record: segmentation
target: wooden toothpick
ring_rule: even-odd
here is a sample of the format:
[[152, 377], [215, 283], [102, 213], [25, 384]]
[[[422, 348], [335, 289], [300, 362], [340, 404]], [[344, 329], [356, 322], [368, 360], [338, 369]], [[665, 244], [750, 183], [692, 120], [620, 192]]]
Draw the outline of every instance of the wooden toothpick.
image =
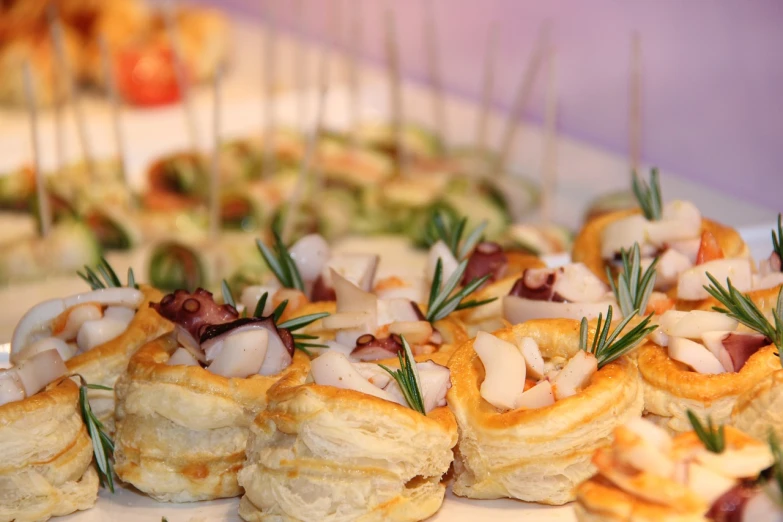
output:
[[362, 2], [353, 2], [351, 6], [352, 14], [350, 28], [350, 42], [347, 55], [348, 65], [348, 78], [350, 98], [348, 101], [349, 111], [349, 123], [351, 147], [354, 151], [358, 145], [359, 114], [360, 98], [361, 94], [360, 90], [359, 73], [358, 68], [362, 50], [362, 43], [361, 10]]
[[308, 138], [305, 151], [295, 187], [289, 201], [287, 211], [284, 216], [281, 237], [286, 244], [291, 242], [297, 216], [300, 209], [308, 177], [311, 171], [317, 151], [319, 142], [323, 129], [323, 117], [327, 91], [327, 75], [326, 56], [320, 60], [319, 69], [319, 87], [316, 105], [316, 116], [312, 132]]
[[23, 68], [23, 75], [25, 95], [26, 99], [30, 122], [31, 139], [33, 158], [33, 167], [35, 175], [36, 185], [36, 191], [38, 202], [38, 210], [40, 225], [39, 231], [42, 238], [47, 237], [50, 231], [52, 223], [52, 218], [46, 186], [46, 180], [42, 168], [40, 157], [40, 137], [39, 132], [37, 99], [36, 90], [29, 61], [25, 61]]
[[551, 49], [548, 54], [547, 79], [545, 106], [545, 132], [542, 158], [541, 175], [542, 179], [541, 184], [542, 188], [541, 197], [541, 221], [545, 226], [552, 221], [554, 202], [554, 193], [556, 188], [557, 170], [558, 165], [557, 156], [557, 121], [558, 99], [557, 66], [557, 57], [555, 49]]
[[641, 156], [642, 126], [642, 82], [641, 59], [641, 40], [638, 32], [633, 32], [631, 42], [631, 56], [629, 90], [629, 152], [630, 168], [631, 172], [637, 172], [640, 166]]
[[401, 83], [399, 65], [398, 47], [396, 37], [395, 17], [393, 11], [389, 9], [386, 12], [386, 30], [385, 37], [389, 83], [391, 118], [393, 131], [397, 152], [397, 169], [399, 174], [407, 173], [408, 160], [404, 137], [404, 117], [402, 101]]
[[[73, 107], [76, 123], [78, 140], [80, 145], [83, 159], [90, 177], [94, 179], [95, 174], [94, 161], [85, 118], [80, 96], [76, 90], [75, 81], [69, 58], [65, 47], [62, 26], [53, 3], [48, 10], [49, 26], [54, 45], [57, 64], [65, 88], [65, 92], [69, 105]], [[58, 154], [63, 152], [59, 150]]]
[[426, 12], [424, 25], [429, 75], [433, 108], [433, 115], [436, 131], [441, 137], [445, 148], [447, 142], [446, 138], [447, 130], [446, 112], [445, 107], [438, 49], [438, 38], [437, 25], [434, 7], [434, 0], [427, 0], [425, 7]]
[[182, 101], [182, 105], [191, 149], [195, 152], [200, 151], [200, 142], [195, 110], [192, 99], [190, 85], [183, 59], [183, 54], [181, 41], [175, 17], [175, 0], [170, 0], [163, 10], [165, 24], [168, 37], [170, 43], [173, 65], [174, 70]]
[[214, 73], [212, 88], [213, 92], [212, 135], [213, 140], [212, 147], [210, 178], [209, 219], [209, 237], [212, 242], [217, 241], [220, 235], [221, 221], [220, 207], [221, 203], [220, 184], [220, 170], [222, 103], [222, 87], [223, 67], [221, 63], [216, 69]]
[[494, 86], [494, 78], [495, 56], [497, 45], [497, 32], [498, 24], [495, 22], [491, 22], [487, 36], [487, 41], [485, 50], [483, 74], [481, 106], [478, 118], [476, 140], [476, 146], [479, 151], [485, 151], [487, 147], [488, 127], [488, 123], [492, 102]]
[[[307, 69], [308, 61], [307, 50], [302, 38], [295, 40], [294, 53], [294, 80], [296, 88], [299, 94], [297, 98], [297, 123], [299, 132], [304, 131], [306, 123], [307, 105], [308, 98], [307, 93]], [[294, 9], [295, 19], [301, 23], [303, 20], [302, 0], [294, 0]]]
[[506, 129], [503, 135], [499, 152], [499, 158], [498, 171], [504, 174], [514, 141], [515, 136], [522, 123], [522, 117], [531, 97], [535, 80], [541, 65], [549, 37], [549, 23], [545, 22], [540, 29], [538, 37], [525, 71], [512, 108], [507, 120]]
[[275, 95], [276, 67], [276, 39], [275, 18], [272, 9], [268, 5], [266, 12], [267, 24], [265, 28], [263, 51], [264, 108], [263, 113], [264, 120], [262, 124], [263, 138], [263, 155], [262, 178], [268, 178], [273, 174], [276, 167], [276, 145], [275, 141], [276, 115], [274, 99]]
[[111, 115], [113, 135], [118, 162], [122, 178], [126, 185], [130, 188], [130, 181], [127, 174], [124, 133], [121, 118], [121, 107], [117, 91], [116, 82], [110, 52], [104, 35], [100, 35], [99, 39], [102, 67], [111, 109]]

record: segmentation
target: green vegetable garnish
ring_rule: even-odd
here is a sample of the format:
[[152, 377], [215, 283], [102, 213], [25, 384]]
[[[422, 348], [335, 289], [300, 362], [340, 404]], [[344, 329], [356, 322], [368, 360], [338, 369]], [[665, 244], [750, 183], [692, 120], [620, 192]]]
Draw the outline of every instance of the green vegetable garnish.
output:
[[[105, 258], [101, 257], [99, 264], [93, 269], [87, 266], [84, 267], [84, 273], [78, 270], [76, 274], [90, 286], [92, 290], [123, 287], [122, 283], [114, 270]], [[132, 288], [138, 288], [132, 268], [128, 268], [127, 287]]]
[[708, 416], [706, 426], [704, 426], [692, 410], [688, 410], [687, 413], [688, 418], [696, 434], [708, 451], [718, 454], [722, 453], [725, 449], [725, 432], [723, 424], [716, 428], [713, 424], [712, 418]]
[[489, 279], [490, 274], [474, 279], [458, 291], [455, 291], [464, 274], [468, 261], [463, 259], [459, 264], [450, 278], [441, 287], [443, 267], [442, 260], [438, 259], [429, 295], [428, 306], [426, 320], [433, 323], [446, 317], [454, 311], [481, 306], [496, 300], [497, 297], [479, 301], [475, 300], [463, 301], [475, 291]]
[[616, 297], [623, 316], [627, 317], [635, 311], [642, 311], [646, 310], [649, 298], [654, 289], [656, 276], [655, 266], [659, 263], [657, 257], [643, 273], [642, 271], [640, 249], [638, 243], [635, 243], [629, 253], [624, 249], [620, 250], [622, 266], [622, 270], [615, 283], [609, 267], [607, 267], [607, 274], [612, 290]]
[[403, 348], [404, 349], [398, 352], [398, 358], [400, 365], [400, 370], [393, 370], [382, 364], [378, 365], [392, 376], [397, 383], [404, 397], [409, 406], [420, 413], [426, 415], [423, 399], [423, 395], [422, 388], [417, 366], [409, 344], [403, 335], [401, 337]]
[[632, 349], [648, 335], [657, 328], [657, 325], [648, 326], [652, 317], [652, 313], [624, 335], [618, 337], [627, 324], [638, 314], [638, 310], [634, 310], [621, 321], [612, 332], [611, 328], [613, 308], [610, 304], [607, 311], [605, 322], [601, 313], [597, 319], [596, 330], [592, 343], [588, 345], [588, 318], [582, 318], [580, 326], [580, 348], [594, 355], [598, 362], [599, 369], [627, 353]]
[[640, 179], [636, 171], [633, 172], [632, 181], [632, 188], [638, 202], [646, 219], [653, 221], [661, 220], [662, 215], [662, 201], [659, 178], [659, 173], [657, 168], [653, 168], [651, 172], [649, 185], [646, 181]]

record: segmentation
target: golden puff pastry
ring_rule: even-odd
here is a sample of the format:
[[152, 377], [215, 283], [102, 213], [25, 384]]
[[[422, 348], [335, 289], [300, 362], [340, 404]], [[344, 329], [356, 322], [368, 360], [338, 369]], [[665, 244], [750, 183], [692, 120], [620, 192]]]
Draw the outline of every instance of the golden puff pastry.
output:
[[[459, 345], [468, 340], [469, 336], [464, 324], [455, 317], [451, 316], [436, 322], [432, 325], [441, 333], [444, 342], [439, 346], [430, 345], [417, 346], [411, 342], [416, 362], [433, 361], [442, 365], [446, 365], [453, 352]], [[326, 312], [331, 315], [336, 313], [336, 303], [332, 301], [321, 301], [323, 302], [308, 303], [297, 310], [290, 318], [294, 318], [319, 313]], [[302, 330], [306, 333], [319, 336], [323, 341], [334, 340], [336, 331], [324, 328], [322, 320], [317, 320]], [[396, 364], [397, 358], [372, 361], [382, 364]]]
[[0, 406], [0, 464], [0, 521], [39, 521], [91, 508], [96, 502], [99, 484], [97, 473], [91, 465], [93, 454], [92, 443], [82, 420], [79, 405], [79, 387], [69, 379], [63, 379], [29, 398]]
[[492, 331], [506, 326], [502, 316], [502, 298], [510, 292], [516, 281], [527, 268], [543, 268], [547, 266], [539, 257], [518, 252], [505, 252], [508, 262], [504, 277], [487, 285], [474, 293], [471, 298], [480, 301], [496, 298], [494, 302], [460, 312], [458, 317], [463, 321], [472, 337], [478, 331]]
[[437, 407], [426, 416], [406, 407], [355, 391], [313, 384], [299, 384], [307, 372], [300, 367], [283, 379], [269, 391], [269, 407], [257, 417], [252, 427], [247, 449], [247, 460], [239, 475], [239, 482], [246, 489], [239, 508], [240, 517], [250, 522], [271, 521], [297, 521], [332, 522], [352, 520], [373, 521], [419, 521], [432, 516], [442, 504], [445, 492], [441, 479], [448, 470], [453, 458], [452, 449], [457, 441], [457, 425], [447, 407]]
[[[725, 454], [709, 454], [694, 432], [681, 433], [669, 443], [668, 449], [651, 454], [673, 466], [673, 473], [667, 476], [637, 467], [632, 463], [643, 461], [637, 457], [644, 451], [642, 440], [629, 429], [618, 429], [613, 447], [599, 449], [592, 460], [600, 472], [578, 487], [574, 508], [578, 522], [707, 522], [715, 519], [708, 515], [712, 501], [704, 497], [705, 493], [715, 495], [709, 488], [694, 488], [688, 476], [696, 472], [688, 468], [695, 463], [702, 463], [703, 458], [714, 466], [719, 463], [722, 456], [728, 456], [729, 461], [722, 464], [737, 471], [730, 461], [744, 454], [760, 462], [753, 471], [753, 478], [772, 461], [768, 448], [762, 443], [730, 427], [725, 427]], [[719, 484], [723, 484], [731, 490], [732, 482], [741, 483], [740, 478], [729, 478], [717, 471]], [[711, 478], [720, 467], [709, 467]], [[724, 497], [718, 491], [715, 502], [719, 503]], [[632, 450], [636, 450], [635, 456], [628, 453]], [[718, 509], [720, 515], [726, 513]], [[713, 477], [711, 486], [715, 485]]]
[[[114, 339], [67, 360], [66, 365], [70, 372], [81, 375], [87, 383], [101, 385], [113, 388], [120, 375], [124, 373], [133, 354], [145, 344], [173, 330], [173, 324], [164, 318], [148, 305], [152, 302], [159, 302], [164, 295], [155, 288], [145, 285], [139, 285], [145, 298], [124, 333]], [[94, 414], [106, 427], [109, 432], [114, 432], [115, 391], [89, 390], [90, 403]]]
[[[573, 500], [576, 486], [595, 472], [590, 460], [595, 450], [609, 443], [613, 429], [643, 412], [643, 396], [636, 367], [626, 356], [606, 365], [596, 372], [581, 392], [542, 408], [526, 410], [519, 409], [502, 412], [484, 400], [479, 392], [486, 372], [470, 341], [459, 347], [449, 362], [453, 387], [448, 391], [448, 403], [456, 418], [460, 429], [460, 439], [455, 460], [455, 479], [453, 490], [455, 494], [471, 498], [488, 499], [507, 497], [548, 504], [559, 505]], [[545, 360], [562, 362], [579, 352], [579, 321], [567, 319], [543, 319], [530, 321], [496, 332], [494, 336], [513, 343], [517, 337], [529, 337], [536, 341]]]
[[[782, 284], [770, 288], [751, 290], [744, 293], [760, 310], [766, 317], [771, 318], [773, 310], [776, 307], [779, 294], [783, 288]], [[700, 301], [696, 304], [695, 309], [707, 311], [713, 311], [713, 307], [722, 305], [713, 298], [710, 298]], [[682, 306], [682, 302], [678, 301], [677, 305]]]
[[237, 483], [237, 473], [243, 461], [250, 426], [257, 414], [265, 408], [267, 390], [281, 377], [307, 367], [308, 357], [297, 350], [291, 365], [279, 374], [271, 376], [254, 375], [247, 378], [226, 378], [197, 366], [178, 366], [165, 364], [178, 345], [169, 335], [156, 340], [143, 347], [131, 359], [127, 372], [117, 382], [117, 427], [115, 437], [115, 470], [121, 479], [159, 501], [184, 502], [239, 496], [243, 491]]
[[738, 397], [731, 414], [731, 423], [740, 430], [760, 440], [766, 440], [771, 430], [775, 434], [778, 440], [783, 440], [783, 369], [779, 369], [762, 379], [754, 386], [747, 390]]
[[752, 355], [738, 372], [730, 372], [718, 374], [702, 374], [691, 370], [681, 363], [670, 358], [666, 349], [651, 342], [647, 342], [639, 348], [637, 362], [644, 392], [645, 412], [657, 423], [673, 432], [689, 431], [691, 426], [686, 413], [690, 409], [701, 418], [711, 417], [716, 424], [729, 423], [732, 410], [740, 394], [752, 388], [781, 366], [774, 345], [768, 345]]
[[[629, 216], [642, 213], [640, 209], [613, 212], [596, 218], [587, 222], [576, 237], [572, 251], [572, 262], [583, 262], [591, 271], [605, 283], [609, 283], [606, 271], [607, 264], [603, 258], [601, 250], [601, 240], [604, 230], [609, 224], [620, 220]], [[730, 227], [723, 225], [703, 217], [701, 231], [709, 231], [716, 239], [726, 258], [745, 258], [750, 256], [749, 249], [737, 231]]]

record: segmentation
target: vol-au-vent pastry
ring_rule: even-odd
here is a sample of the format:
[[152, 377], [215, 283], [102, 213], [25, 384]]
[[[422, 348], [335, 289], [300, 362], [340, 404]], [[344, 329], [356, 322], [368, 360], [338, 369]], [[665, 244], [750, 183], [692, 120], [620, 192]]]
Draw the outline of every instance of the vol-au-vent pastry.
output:
[[598, 474], [578, 487], [575, 511], [579, 522], [645, 522], [670, 521], [693, 522], [780, 522], [783, 518], [783, 472], [780, 448], [775, 440], [769, 446], [729, 426], [717, 428], [710, 422], [705, 426], [694, 419], [694, 431], [682, 433], [673, 438], [664, 430], [653, 423], [642, 419], [634, 419], [615, 429], [613, 445], [598, 450], [593, 458]]
[[146, 344], [132, 357], [126, 373], [118, 380], [115, 391], [117, 395], [115, 453], [117, 475], [124, 481], [160, 501], [185, 502], [236, 496], [242, 493], [235, 475], [242, 463], [250, 425], [255, 417], [266, 406], [266, 392], [277, 380], [307, 363], [308, 357], [294, 346], [299, 343], [298, 337], [287, 329], [286, 323], [277, 324], [274, 316], [256, 317], [241, 317], [231, 304], [215, 304], [211, 293], [198, 288], [193, 294], [180, 290], [151, 305], [159, 313], [177, 325], [173, 333]]
[[396, 362], [383, 367], [373, 363], [353, 362], [341, 353], [330, 351], [312, 360], [310, 370], [299, 366], [269, 390], [269, 405], [256, 419], [252, 426], [245, 465], [239, 474], [239, 481], [245, 490], [239, 509], [240, 516], [246, 521], [272, 521], [277, 520], [314, 522], [363, 521], [420, 521], [432, 516], [442, 504], [445, 492], [442, 477], [450, 467], [457, 438], [457, 426], [446, 404], [446, 392], [451, 384], [449, 369], [431, 361], [415, 363], [409, 344], [404, 341], [403, 351]]
[[742, 326], [734, 315], [736, 299], [743, 297], [735, 290], [732, 296], [726, 296], [732, 314], [694, 310], [689, 312], [670, 310], [659, 317], [660, 327], [638, 351], [638, 364], [645, 395], [645, 411], [674, 432], [688, 431], [690, 425], [686, 412], [691, 409], [700, 417], [710, 416], [718, 423], [728, 422], [738, 396], [752, 388], [781, 366], [776, 354], [776, 348], [767, 335], [776, 335], [768, 331], [750, 331]]
[[589, 460], [596, 449], [609, 443], [613, 429], [643, 412], [643, 396], [635, 364], [625, 356], [651, 329], [648, 318], [621, 335], [633, 315], [612, 328], [610, 315], [605, 323], [600, 320], [590, 329], [586, 320], [552, 319], [532, 320], [491, 334], [480, 332], [475, 339], [460, 346], [449, 361], [453, 385], [448, 394], [448, 402], [460, 428], [460, 438], [454, 466], [455, 479], [453, 490], [455, 494], [472, 498], [489, 499], [506, 497], [557, 505], [573, 500], [575, 487], [595, 472]]
[[79, 387], [67, 377], [68, 371], [62, 357], [55, 348], [33, 353], [29, 351], [17, 355], [14, 367], [0, 371], [0, 443], [3, 449], [0, 455], [0, 521], [38, 521], [90, 508], [95, 504], [99, 485], [98, 475], [92, 465], [93, 445], [82, 418]]
[[[87, 383], [112, 388], [120, 375], [124, 372], [131, 357], [142, 345], [172, 330], [173, 325], [150, 308], [149, 303], [161, 299], [162, 293], [144, 284], [137, 288], [133, 280], [124, 288], [107, 262], [103, 261], [97, 270], [87, 269], [87, 282], [93, 287], [92, 291], [72, 296], [45, 301], [34, 307], [24, 315], [15, 329], [11, 345], [11, 361], [17, 361], [47, 350], [55, 349], [66, 362], [69, 372], [80, 375]], [[113, 390], [90, 389], [89, 396], [94, 413], [107, 427], [113, 433], [115, 401]], [[98, 273], [105, 274], [103, 280]]]
[[[643, 261], [648, 264], [658, 257], [656, 289], [664, 291], [676, 289], [679, 298], [688, 301], [697, 301], [706, 298], [700, 285], [707, 283], [705, 272], [710, 270], [721, 280], [740, 272], [750, 278], [749, 249], [736, 230], [704, 218], [692, 202], [676, 200], [663, 204], [656, 170], [653, 171], [649, 185], [634, 175], [634, 189], [640, 209], [636, 210], [612, 212], [587, 222], [575, 240], [572, 255], [573, 262], [582, 262], [597, 276], [608, 283], [607, 267], [612, 272], [618, 272], [621, 251], [628, 250], [636, 243], [640, 245]], [[702, 246], [702, 237], [706, 232], [710, 240], [706, 243], [710, 250]], [[682, 275], [687, 272], [686, 282], [681, 281]], [[719, 250], [722, 255], [715, 255], [713, 250]]]

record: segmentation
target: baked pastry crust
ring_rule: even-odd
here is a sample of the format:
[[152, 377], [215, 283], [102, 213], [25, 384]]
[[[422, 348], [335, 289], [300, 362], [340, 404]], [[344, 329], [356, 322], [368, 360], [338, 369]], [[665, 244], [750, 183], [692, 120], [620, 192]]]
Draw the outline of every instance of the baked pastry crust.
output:
[[445, 485], [440, 482], [453, 460], [452, 449], [457, 441], [457, 426], [451, 413], [445, 406], [432, 410], [426, 417], [406, 407], [358, 392], [313, 384], [299, 384], [309, 371], [299, 367], [269, 390], [269, 407], [258, 416], [252, 426], [245, 465], [238, 475], [245, 492], [238, 512], [246, 521], [322, 521], [326, 522], [350, 520], [375, 521], [416, 521], [426, 519], [438, 510], [444, 498]]
[[[462, 321], [452, 315], [442, 320], [435, 322], [433, 326], [441, 333], [444, 342], [436, 352], [429, 354], [417, 355], [413, 358], [419, 362], [432, 361], [445, 366], [457, 347], [469, 339], [469, 335]], [[332, 314], [336, 313], [336, 304], [333, 300], [306, 304], [297, 310], [291, 317], [292, 318], [318, 313], [325, 312]], [[323, 328], [322, 320], [318, 320], [304, 328], [303, 332], [318, 336], [325, 340], [333, 340], [335, 336], [334, 330], [328, 330]], [[389, 365], [397, 363], [397, 358], [392, 359], [384, 359], [372, 362]]]
[[766, 346], [750, 357], [740, 371], [715, 375], [708, 375], [689, 370], [685, 365], [670, 358], [666, 349], [648, 341], [639, 348], [637, 361], [644, 391], [645, 412], [660, 417], [660, 425], [672, 432], [684, 432], [692, 429], [686, 413], [690, 409], [702, 419], [709, 415], [716, 424], [729, 423], [732, 410], [740, 394], [752, 388], [781, 366], [774, 345]]
[[769, 436], [770, 429], [774, 432], [778, 440], [783, 440], [783, 369], [779, 369], [761, 380], [754, 386], [739, 396], [731, 414], [731, 421], [734, 426], [759, 440], [766, 440]]
[[[611, 223], [632, 215], [641, 213], [640, 209], [629, 210], [613, 212], [593, 219], [587, 222], [576, 237], [571, 254], [573, 262], [582, 262], [600, 279], [605, 283], [609, 283], [606, 273], [607, 265], [601, 255], [601, 239], [603, 230]], [[707, 231], [711, 232], [723, 251], [726, 258], [742, 258], [750, 256], [749, 248], [736, 230], [703, 217], [702, 222], [702, 232]]]
[[[608, 444], [613, 430], [631, 418], [640, 416], [643, 408], [643, 396], [636, 367], [628, 358], [622, 358], [605, 366], [593, 375], [589, 384], [578, 394], [541, 409], [500, 411], [481, 398], [480, 389], [485, 370], [470, 341], [460, 346], [449, 361], [453, 386], [448, 393], [448, 401], [460, 427], [460, 439], [455, 461], [454, 493], [460, 496], [484, 499], [508, 497], [529, 501], [558, 505], [573, 500], [576, 486], [595, 472], [591, 458], [596, 449]], [[516, 336], [531, 337], [536, 341], [545, 359], [568, 359], [579, 350], [579, 321], [567, 319], [544, 319], [531, 321], [495, 332], [496, 337], [513, 342]]]
[[[777, 299], [783, 285], [779, 285], [774, 287], [764, 289], [754, 290], [745, 293], [764, 315], [771, 319], [773, 310], [777, 304]], [[702, 301], [699, 301], [696, 309], [708, 311], [712, 311], [714, 306], [723, 306], [711, 297]]]
[[[594, 462], [599, 470], [599, 474], [580, 485], [577, 491], [577, 501], [574, 507], [579, 522], [656, 522], [660, 521], [693, 522], [708, 522], [706, 515], [709, 507], [702, 498], [679, 482], [632, 468], [628, 469], [614, 458], [612, 448], [604, 448], [595, 453]], [[678, 455], [687, 455], [704, 448], [694, 431], [678, 434], [673, 441], [673, 454]], [[730, 427], [724, 431], [727, 448], [734, 449], [764, 444]]]
[[507, 252], [508, 264], [505, 277], [488, 285], [474, 293], [471, 298], [479, 301], [496, 297], [496, 301], [474, 308], [459, 312], [457, 316], [462, 320], [472, 338], [479, 331], [493, 331], [504, 326], [502, 315], [502, 297], [508, 295], [516, 281], [527, 268], [543, 268], [547, 266], [539, 257], [518, 252]]
[[117, 430], [115, 436], [115, 469], [119, 477], [159, 501], [184, 502], [239, 496], [242, 492], [235, 476], [243, 463], [250, 425], [257, 414], [265, 408], [267, 391], [280, 377], [308, 367], [308, 357], [297, 350], [290, 366], [278, 375], [272, 376], [255, 375], [246, 379], [221, 377], [198, 366], [170, 366], [165, 363], [178, 345], [169, 335], [146, 344], [131, 359], [127, 372], [117, 382]]
[[[69, 371], [81, 375], [89, 384], [97, 384], [113, 388], [118, 378], [124, 373], [133, 354], [145, 344], [173, 330], [173, 324], [161, 316], [149, 306], [150, 302], [159, 302], [164, 295], [155, 288], [145, 285], [140, 285], [140, 289], [144, 295], [144, 300], [126, 330], [120, 336], [68, 360], [66, 364]], [[115, 391], [89, 390], [88, 395], [93, 412], [104, 424], [109, 432], [114, 432]]]
[[65, 378], [29, 398], [0, 406], [0, 478], [0, 520], [17, 522], [49, 519], [92, 507], [96, 502], [99, 484], [97, 474], [91, 465], [93, 454], [92, 443], [82, 420], [79, 407], [79, 387], [69, 379]]

